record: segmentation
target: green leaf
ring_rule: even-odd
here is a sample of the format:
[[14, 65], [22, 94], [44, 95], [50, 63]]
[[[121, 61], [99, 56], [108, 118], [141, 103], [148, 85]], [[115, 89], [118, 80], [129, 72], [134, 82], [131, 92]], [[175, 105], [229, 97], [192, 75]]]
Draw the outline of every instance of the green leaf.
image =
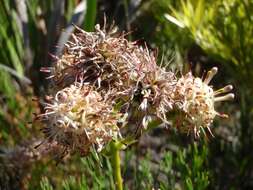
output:
[[87, 31], [93, 31], [94, 29], [95, 24], [96, 20], [97, 8], [97, 0], [87, 0], [87, 9], [85, 17], [84, 25], [84, 29]]

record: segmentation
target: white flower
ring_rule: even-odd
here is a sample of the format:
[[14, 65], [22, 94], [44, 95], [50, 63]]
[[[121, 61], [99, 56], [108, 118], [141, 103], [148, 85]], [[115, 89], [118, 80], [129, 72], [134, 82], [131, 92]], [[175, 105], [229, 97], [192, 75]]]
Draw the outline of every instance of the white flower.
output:
[[80, 153], [85, 155], [90, 152], [90, 148], [94, 146], [97, 151], [102, 151], [103, 146], [111, 140], [119, 135], [119, 131], [117, 127], [117, 122], [120, 114], [113, 113], [112, 105], [108, 105], [102, 98], [99, 93], [93, 90], [91, 86], [86, 86], [76, 82], [76, 83], [57, 92], [53, 101], [45, 106], [45, 113], [39, 116], [42, 118], [48, 120], [49, 125], [43, 128], [43, 130], [49, 140], [57, 141], [60, 144], [65, 146], [70, 151], [79, 151]]
[[234, 98], [234, 94], [230, 93], [226, 95], [222, 96], [217, 96], [230, 91], [234, 88], [230, 85], [229, 85], [219, 90], [214, 91], [212, 87], [208, 85], [213, 77], [217, 72], [217, 67], [213, 67], [207, 74], [206, 78], [203, 80], [197, 77], [192, 76], [192, 73], [190, 72], [180, 78], [177, 83], [174, 92], [174, 99], [176, 103], [177, 109], [183, 112], [177, 116], [176, 122], [178, 127], [185, 131], [189, 132], [193, 132], [195, 136], [199, 137], [201, 130], [204, 132], [204, 129], [206, 129], [212, 134], [210, 129], [210, 125], [211, 125], [216, 115], [223, 116], [227, 116], [218, 113], [215, 109], [215, 102], [228, 100]]

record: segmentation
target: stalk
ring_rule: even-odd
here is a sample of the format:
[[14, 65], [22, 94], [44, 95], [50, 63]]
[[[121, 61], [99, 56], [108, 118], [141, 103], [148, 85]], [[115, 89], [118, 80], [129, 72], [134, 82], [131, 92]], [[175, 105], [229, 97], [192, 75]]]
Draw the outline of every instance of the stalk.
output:
[[119, 144], [116, 142], [112, 142], [111, 145], [111, 164], [113, 168], [113, 173], [115, 182], [115, 186], [117, 190], [123, 190], [123, 182], [121, 174], [120, 159], [120, 151]]

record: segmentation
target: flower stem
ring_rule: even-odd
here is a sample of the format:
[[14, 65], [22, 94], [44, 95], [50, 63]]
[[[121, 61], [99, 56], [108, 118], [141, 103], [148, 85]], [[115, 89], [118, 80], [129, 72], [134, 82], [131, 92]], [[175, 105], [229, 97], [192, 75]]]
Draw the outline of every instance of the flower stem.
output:
[[111, 145], [111, 163], [113, 168], [113, 172], [115, 183], [115, 185], [117, 190], [123, 190], [123, 182], [121, 174], [120, 159], [120, 149], [117, 142], [112, 142]]

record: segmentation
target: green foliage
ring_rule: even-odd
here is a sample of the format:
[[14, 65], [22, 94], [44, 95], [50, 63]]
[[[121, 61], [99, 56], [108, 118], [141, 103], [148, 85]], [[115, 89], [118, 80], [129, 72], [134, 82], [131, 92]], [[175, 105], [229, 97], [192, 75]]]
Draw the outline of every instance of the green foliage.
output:
[[[125, 150], [125, 159], [123, 162], [123, 168], [122, 173], [128, 175], [127, 173], [131, 174], [131, 179], [125, 176], [124, 185], [124, 189], [151, 189], [155, 187], [163, 190], [174, 189], [189, 189], [187, 190], [195, 189], [200, 190], [207, 189], [210, 181], [210, 174], [207, 167], [206, 158], [208, 154], [206, 146], [199, 146], [195, 145], [189, 145], [188, 148], [183, 148], [178, 152], [174, 154], [168, 150], [162, 154], [163, 160], [157, 165], [159, 169], [158, 171], [152, 169], [153, 164], [151, 154], [147, 153], [143, 158], [139, 159], [134, 164], [134, 159], [136, 152], [133, 150]], [[56, 189], [72, 190], [83, 189], [115, 189], [112, 168], [109, 158], [105, 157], [100, 159], [102, 165], [93, 159], [88, 157], [80, 160], [82, 162], [77, 161], [79, 168], [76, 168], [75, 173], [80, 172], [80, 175], [63, 175], [68, 177], [65, 177], [59, 182], [53, 178], [49, 181], [49, 178], [43, 177], [40, 182], [40, 189], [47, 190], [51, 188]]]
[[139, 161], [139, 166], [138, 164], [135, 173], [135, 185], [136, 183], [135, 189], [152, 189], [154, 183], [154, 179], [152, 175], [151, 169], [150, 156], [148, 155], [147, 154], [146, 158]]
[[5, 51], [0, 51], [0, 59], [2, 64], [8, 65], [14, 67], [18, 74], [22, 76], [24, 73], [23, 65], [22, 64], [23, 47], [23, 43], [21, 34], [20, 30], [19, 30], [16, 22], [10, 21], [10, 17], [14, 20], [18, 17], [17, 12], [11, 6], [9, 1], [1, 1], [0, 12], [1, 17], [0, 18], [0, 37], [1, 35], [0, 42], [0, 47], [1, 49], [5, 49]]
[[44, 190], [53, 190], [52, 184], [51, 186], [47, 178], [43, 178], [40, 182], [41, 189]]
[[160, 180], [160, 188], [165, 190], [166, 189], [189, 189], [187, 190], [196, 189], [200, 190], [207, 189], [210, 182], [210, 174], [207, 166], [206, 157], [208, 156], [207, 151], [207, 147], [204, 145], [199, 148], [196, 144], [192, 144], [187, 149], [183, 149], [179, 151], [175, 156], [170, 152], [166, 152], [162, 161], [160, 165], [160, 171], [166, 175], [166, 180]]
[[193, 2], [189, 0], [187, 1], [182, 1], [180, 10], [173, 9], [173, 13], [178, 21], [182, 23], [184, 27], [188, 30], [197, 44], [209, 53], [226, 60], [234, 65], [228, 66], [231, 68], [239, 68], [242, 70], [237, 74], [241, 74], [243, 78], [250, 76], [252, 76], [252, 66], [251, 62], [253, 57], [252, 51], [248, 50], [253, 46], [253, 42], [250, 36], [251, 36], [253, 30], [251, 13], [253, 9], [253, 3], [250, 1], [235, 1], [237, 0], [215, 1], [207, 2], [200, 0]]
[[179, 152], [178, 157], [176, 160], [176, 162], [179, 168], [179, 170], [182, 175], [181, 177], [182, 177], [184, 185], [184, 189], [190, 189], [188, 190], [194, 189], [198, 189], [200, 190], [207, 189], [209, 182], [208, 177], [209, 179], [209, 173], [207, 169], [205, 169], [205, 164], [204, 166], [205, 159], [207, 156], [207, 150], [205, 146], [201, 149], [203, 150], [198, 150], [197, 145], [195, 144], [191, 147], [189, 147], [188, 152], [188, 160], [190, 157], [191, 161], [189, 159], [187, 164], [187, 152], [184, 150]]
[[80, 175], [65, 175], [61, 172], [66, 169], [62, 168], [63, 169], [57, 168], [59, 169], [62, 176], [58, 182], [58, 178], [51, 178], [51, 182], [49, 182], [48, 178], [44, 177], [41, 179], [40, 184], [40, 188], [41, 190], [53, 188], [54, 189], [74, 190], [78, 190], [80, 189], [84, 190], [89, 189], [115, 189], [114, 184], [113, 176], [112, 171], [113, 173], [112, 168], [110, 164], [109, 159], [105, 158], [101, 158], [101, 164], [90, 157], [86, 157], [88, 158], [79, 159], [75, 161], [79, 166], [72, 171], [75, 173], [80, 173]]
[[[208, 151], [206, 146], [198, 146], [195, 144], [187, 146], [189, 148], [183, 148], [178, 153], [174, 153], [167, 151], [162, 154], [163, 159], [161, 161], [156, 167], [152, 161], [151, 153], [148, 153], [142, 158], [135, 159], [136, 152], [133, 150], [128, 150], [124, 151], [125, 159], [122, 164], [123, 168], [124, 184], [124, 189], [146, 189], [159, 188], [163, 190], [172, 189], [206, 189], [209, 187], [210, 179], [210, 174], [206, 158], [208, 155]], [[76, 173], [81, 172], [80, 176], [76, 175], [71, 175], [62, 179], [60, 184], [53, 181], [49, 182], [48, 178], [42, 178], [40, 182], [40, 189], [53, 188], [52, 184], [55, 184], [54, 189], [76, 190], [81, 189], [114, 189], [114, 183], [112, 167], [108, 157], [101, 158], [102, 166], [98, 166], [99, 163], [89, 158], [82, 159], [79, 163], [79, 168], [74, 171]], [[131, 166], [131, 163], [135, 165]]]

